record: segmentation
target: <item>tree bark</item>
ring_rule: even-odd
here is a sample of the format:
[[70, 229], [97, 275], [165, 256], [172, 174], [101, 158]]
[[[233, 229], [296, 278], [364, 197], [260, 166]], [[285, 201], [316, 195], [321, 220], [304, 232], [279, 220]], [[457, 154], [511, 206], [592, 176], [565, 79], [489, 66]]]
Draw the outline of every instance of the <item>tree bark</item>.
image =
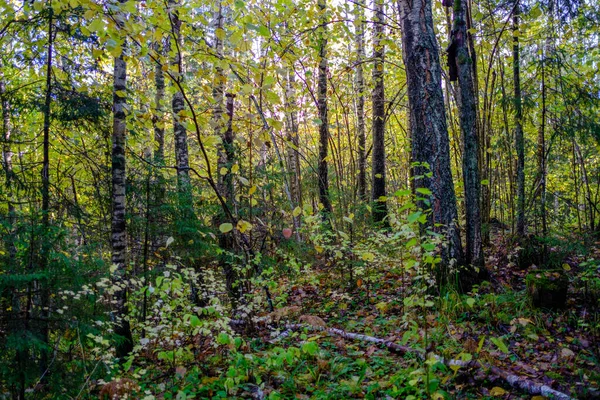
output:
[[[43, 138], [43, 158], [41, 175], [42, 185], [42, 207], [41, 211], [42, 217], [42, 230], [40, 254], [40, 270], [43, 272], [48, 270], [48, 264], [50, 236], [50, 179], [49, 175], [50, 161], [49, 157], [50, 139], [51, 110], [52, 94], [52, 71], [54, 40], [53, 22], [53, 9], [49, 6], [48, 35], [48, 47], [46, 63], [46, 83], [44, 109]], [[42, 321], [47, 320], [50, 296], [46, 283], [40, 282], [36, 282], [40, 287], [40, 305]], [[47, 378], [48, 357], [49, 353], [46, 345], [41, 351], [40, 364], [41, 373], [43, 378]], [[47, 322], [42, 322], [40, 330], [41, 339], [44, 344], [48, 345], [49, 329]]]
[[434, 33], [431, 0], [402, 0], [398, 1], [401, 18], [404, 62], [407, 76], [412, 146], [412, 162], [418, 163], [413, 172], [415, 177], [415, 190], [426, 189], [432, 194], [423, 195], [417, 192], [420, 208], [431, 208], [427, 222], [429, 228], [437, 232], [445, 232], [447, 241], [441, 252], [442, 261], [438, 273], [438, 284], [443, 285], [447, 282], [449, 269], [452, 258], [461, 266], [464, 262], [459, 230], [457, 226], [457, 214], [456, 201], [450, 165], [449, 141], [441, 83], [441, 69], [436, 39]]
[[355, 7], [356, 47], [357, 60], [356, 71], [356, 88], [358, 95], [356, 106], [357, 122], [358, 152], [358, 165], [359, 169], [358, 178], [358, 194], [359, 200], [367, 201], [366, 180], [366, 154], [365, 117], [364, 107], [365, 105], [365, 89], [363, 68], [363, 64], [365, 57], [364, 38], [365, 34], [364, 10], [365, 4], [365, 0], [357, 0]]
[[[448, 51], [448, 62], [453, 62], [457, 72], [458, 89], [458, 100], [463, 149], [462, 153], [464, 190], [466, 221], [466, 244], [465, 261], [468, 266], [478, 268], [483, 272], [484, 260], [481, 226], [480, 200], [481, 186], [479, 175], [479, 147], [477, 131], [477, 111], [474, 90], [474, 84], [472, 72], [472, 61], [467, 44], [466, 6], [467, 0], [454, 0], [454, 18], [451, 41]], [[469, 268], [461, 274], [461, 284], [468, 287], [478, 282], [478, 275], [473, 268]]]
[[321, 122], [319, 126], [319, 153], [318, 176], [319, 200], [322, 206], [322, 213], [324, 218], [327, 219], [332, 210], [329, 194], [328, 165], [327, 159], [328, 155], [329, 130], [328, 115], [327, 92], [327, 76], [328, 70], [327, 47], [327, 25], [326, 0], [318, 0], [318, 6], [320, 15], [320, 25], [318, 29], [319, 50], [318, 81], [318, 89], [317, 98], [319, 118]]
[[[164, 141], [165, 133], [163, 116], [164, 112], [165, 82], [164, 73], [162, 69], [163, 65], [161, 62], [155, 62], [155, 73], [154, 77], [155, 81], [155, 111], [153, 116], [154, 138], [154, 163], [160, 166], [164, 164]], [[157, 59], [160, 59], [161, 55], [161, 46], [158, 41], [155, 45], [155, 50], [157, 54]]]
[[373, 53], [374, 64], [373, 75], [374, 87], [372, 95], [373, 109], [373, 139], [372, 162], [372, 189], [373, 219], [376, 224], [388, 225], [384, 221], [387, 216], [387, 204], [385, 200], [379, 200], [386, 197], [385, 145], [385, 98], [384, 75], [384, 65], [385, 47], [383, 42], [385, 33], [385, 29], [384, 0], [374, 0], [375, 11]]
[[14, 174], [13, 169], [13, 164], [12, 160], [13, 154], [10, 142], [12, 131], [10, 113], [10, 105], [6, 91], [6, 83], [2, 68], [0, 68], [0, 103], [2, 114], [2, 161], [5, 174], [5, 184], [8, 193], [7, 198], [8, 224], [8, 234], [5, 240], [6, 247], [9, 257], [9, 262], [8, 271], [12, 270], [16, 255], [16, 251], [13, 232], [15, 221], [15, 209], [13, 199], [12, 179]]
[[150, 254], [153, 254], [164, 245], [165, 233], [163, 218], [162, 206], [165, 198], [165, 180], [162, 169], [165, 163], [164, 148], [165, 130], [164, 119], [165, 77], [161, 60], [163, 54], [167, 54], [169, 46], [164, 42], [165, 44], [163, 49], [160, 42], [155, 42], [154, 47], [156, 54], [155, 73], [154, 77], [155, 89], [155, 106], [153, 118], [154, 138], [153, 161], [155, 166], [152, 170], [152, 180], [150, 202], [152, 203], [147, 205], [148, 209], [148, 222], [149, 226], [151, 249]]
[[[175, 152], [177, 172], [177, 180], [180, 197], [181, 206], [188, 211], [183, 215], [187, 219], [191, 214], [192, 203], [189, 171], [189, 159], [187, 137], [187, 131], [182, 122], [183, 117], [182, 114], [185, 108], [183, 95], [179, 89], [173, 94], [172, 101], [172, 106], [174, 130]], [[179, 17], [178, 5], [176, 0], [169, 0], [169, 15], [171, 23], [173, 39], [173, 48], [174, 56], [172, 61], [173, 73], [176, 78], [178, 87], [182, 82], [184, 76], [183, 61], [181, 27], [181, 21]]]
[[515, 120], [515, 144], [517, 155], [516, 182], [517, 180], [517, 214], [516, 233], [518, 238], [523, 238], [525, 234], [525, 190], [524, 159], [525, 155], [522, 122], [522, 103], [520, 79], [519, 42], [519, 21], [520, 9], [519, 0], [514, 0], [516, 1], [513, 18], [513, 68], [514, 90]]
[[[299, 149], [298, 121], [297, 106], [295, 73], [292, 65], [288, 69], [286, 73], [286, 106], [287, 112], [286, 135], [286, 139], [288, 143], [287, 150], [288, 175], [290, 176], [290, 193], [292, 201], [291, 207], [293, 211], [297, 207], [302, 205], [301, 180]], [[297, 242], [301, 241], [299, 229], [301, 223], [300, 216], [293, 216], [293, 221]]]
[[546, 92], [545, 69], [546, 60], [544, 56], [541, 63], [541, 86], [542, 108], [540, 127], [538, 133], [538, 147], [537, 151], [538, 165], [538, 172], [540, 188], [540, 201], [539, 205], [540, 209], [540, 214], [542, 229], [542, 236], [546, 238], [547, 232], [546, 195], [546, 148], [545, 137], [546, 115], [547, 110], [546, 105]]
[[[121, 361], [133, 350], [133, 343], [126, 304], [127, 290], [125, 281], [127, 277], [126, 199], [126, 91], [127, 67], [124, 54], [127, 45], [123, 42], [121, 54], [114, 59], [113, 110], [112, 157], [112, 206], [111, 239], [112, 254], [111, 261], [115, 271], [112, 276], [113, 285], [116, 289], [114, 293], [113, 313], [115, 317], [114, 330], [115, 334], [120, 337], [116, 345], [116, 355]], [[124, 30], [124, 15], [120, 11], [116, 16], [118, 30]], [[119, 0], [121, 4], [127, 0]]]

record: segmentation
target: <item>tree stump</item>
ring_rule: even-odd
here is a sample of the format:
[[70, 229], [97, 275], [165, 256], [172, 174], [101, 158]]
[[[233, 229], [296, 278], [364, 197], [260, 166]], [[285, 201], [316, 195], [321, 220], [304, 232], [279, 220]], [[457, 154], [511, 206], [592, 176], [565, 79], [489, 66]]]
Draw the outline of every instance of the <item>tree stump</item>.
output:
[[526, 280], [528, 294], [532, 302], [533, 306], [543, 308], [563, 308], [566, 304], [567, 293], [569, 281], [563, 270], [546, 270], [544, 271], [537, 271], [527, 275]]

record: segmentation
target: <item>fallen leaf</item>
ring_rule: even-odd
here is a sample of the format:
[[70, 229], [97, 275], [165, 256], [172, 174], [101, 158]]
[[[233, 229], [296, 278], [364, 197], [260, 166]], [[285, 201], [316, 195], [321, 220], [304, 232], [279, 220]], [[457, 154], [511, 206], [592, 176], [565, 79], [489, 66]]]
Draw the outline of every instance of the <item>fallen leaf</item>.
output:
[[326, 328], [327, 326], [324, 320], [317, 316], [309, 315], [303, 315], [299, 317], [299, 321], [306, 324], [319, 327]]
[[495, 397], [499, 397], [504, 396], [507, 392], [507, 391], [500, 387], [495, 387], [490, 390], [490, 395]]
[[571, 350], [568, 348], [565, 347], [561, 349], [561, 357], [564, 358], [571, 358], [575, 356], [575, 353]]

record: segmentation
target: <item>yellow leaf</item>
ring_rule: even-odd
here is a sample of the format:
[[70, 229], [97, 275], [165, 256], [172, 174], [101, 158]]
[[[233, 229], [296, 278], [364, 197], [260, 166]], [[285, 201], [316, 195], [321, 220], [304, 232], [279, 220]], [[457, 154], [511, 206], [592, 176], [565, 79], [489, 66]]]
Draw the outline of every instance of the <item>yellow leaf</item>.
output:
[[297, 217], [302, 213], [302, 209], [300, 207], [296, 207], [293, 211], [292, 213], [293, 217]]
[[361, 259], [369, 262], [374, 260], [375, 259], [375, 255], [369, 252], [366, 252], [361, 255]]
[[239, 232], [243, 233], [247, 231], [252, 229], [253, 225], [252, 224], [248, 222], [243, 220], [239, 220], [237, 224], [237, 228]]
[[562, 268], [566, 271], [570, 271], [571, 269], [570, 265], [566, 263], [565, 262], [562, 266]]
[[507, 391], [500, 387], [495, 387], [490, 390], [490, 395], [495, 397], [499, 397], [504, 396], [507, 392]]

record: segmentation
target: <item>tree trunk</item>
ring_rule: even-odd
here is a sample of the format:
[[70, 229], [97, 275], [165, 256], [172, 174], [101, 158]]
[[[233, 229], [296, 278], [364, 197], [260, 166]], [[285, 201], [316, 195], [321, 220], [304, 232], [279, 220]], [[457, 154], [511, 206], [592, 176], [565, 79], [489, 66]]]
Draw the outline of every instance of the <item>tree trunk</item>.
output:
[[[1, 63], [0, 66], [0, 103], [2, 115], [2, 162], [5, 174], [5, 184], [7, 192], [7, 210], [8, 216], [7, 221], [8, 225], [4, 241], [5, 248], [8, 254], [6, 264], [3, 269], [5, 274], [13, 274], [17, 269], [17, 249], [15, 241], [16, 217], [15, 213], [13, 183], [13, 164], [12, 160], [13, 154], [11, 146], [11, 138], [12, 130], [10, 112], [11, 107], [6, 93], [7, 89]], [[23, 339], [27, 336], [27, 331], [20, 321], [21, 306], [19, 288], [13, 286], [5, 288], [0, 295], [2, 296], [2, 304], [12, 308], [11, 317], [14, 321], [8, 325], [8, 332], [14, 332], [21, 331]], [[18, 389], [13, 387], [13, 397], [20, 399], [25, 399], [25, 389], [26, 383], [25, 372], [25, 363], [28, 358], [28, 350], [24, 346], [16, 350], [14, 365], [15, 369], [19, 370], [18, 385]]]
[[154, 45], [154, 49], [156, 53], [156, 59], [154, 75], [155, 91], [155, 104], [154, 113], [152, 118], [154, 133], [154, 147], [152, 175], [151, 180], [149, 203], [147, 206], [148, 214], [148, 229], [150, 237], [150, 255], [155, 254], [165, 243], [164, 214], [161, 209], [165, 199], [165, 178], [163, 174], [162, 168], [165, 164], [164, 150], [165, 128], [164, 114], [165, 82], [165, 77], [161, 60], [163, 55], [168, 53], [169, 46], [166, 44], [162, 47], [158, 40]]
[[463, 264], [462, 247], [457, 222], [456, 201], [450, 165], [449, 141], [441, 82], [441, 69], [436, 39], [434, 33], [431, 0], [399, 0], [399, 6], [401, 18], [404, 62], [407, 76], [412, 144], [412, 161], [419, 164], [414, 168], [415, 190], [426, 189], [432, 194], [424, 195], [418, 192], [418, 196], [425, 199], [419, 201], [420, 208], [430, 207], [432, 212], [428, 214], [428, 227], [437, 232], [446, 231], [447, 244], [442, 249], [442, 260], [438, 274], [438, 284], [443, 285], [447, 282], [451, 259], [455, 259], [459, 265]]
[[[286, 77], [286, 106], [287, 112], [286, 135], [286, 139], [288, 143], [287, 150], [287, 160], [290, 179], [290, 193], [292, 201], [292, 211], [297, 207], [302, 205], [301, 186], [301, 178], [299, 151], [298, 118], [297, 112], [295, 80], [295, 73], [292, 66], [287, 70]], [[301, 223], [300, 216], [293, 216], [293, 222], [297, 241], [301, 241], [299, 229]]]
[[[128, 319], [126, 302], [127, 290], [125, 281], [127, 277], [127, 248], [126, 225], [126, 158], [125, 154], [126, 146], [126, 89], [127, 67], [124, 55], [126, 46], [124, 42], [120, 56], [114, 58], [113, 111], [112, 156], [112, 207], [111, 240], [112, 254], [111, 261], [115, 271], [112, 276], [113, 284], [116, 289], [114, 293], [113, 313], [115, 317], [114, 330], [115, 334], [121, 337], [116, 343], [116, 355], [121, 361], [133, 350], [133, 343], [130, 325]], [[124, 17], [123, 13], [116, 13], [117, 29], [123, 29]], [[119, 0], [121, 4], [127, 0]]]
[[[176, 90], [172, 98], [172, 106], [174, 130], [175, 153], [177, 172], [177, 182], [180, 195], [180, 204], [186, 211], [183, 216], [187, 220], [191, 215], [192, 204], [189, 171], [189, 161], [187, 137], [187, 132], [185, 127], [182, 122], [183, 117], [181, 114], [184, 110], [184, 100], [183, 95], [180, 90]], [[175, 0], [169, 0], [169, 15], [171, 23], [173, 39], [173, 47], [174, 57], [172, 61], [173, 72], [172, 72], [179, 85], [183, 80], [184, 74], [183, 63], [181, 27], [181, 22], [177, 8], [178, 4]]]
[[539, 205], [540, 209], [540, 214], [542, 229], [542, 236], [547, 237], [547, 229], [546, 200], [546, 148], [545, 137], [546, 115], [547, 111], [546, 106], [546, 92], [545, 69], [546, 60], [544, 56], [541, 65], [541, 81], [542, 111], [539, 131], [538, 132], [538, 148], [537, 152], [538, 160], [538, 171], [540, 190], [540, 201]]
[[[44, 108], [43, 139], [43, 158], [41, 175], [42, 185], [42, 207], [41, 211], [42, 215], [42, 230], [40, 254], [40, 269], [42, 272], [48, 270], [49, 244], [51, 240], [48, 236], [50, 233], [50, 182], [49, 173], [50, 161], [49, 157], [52, 91], [52, 70], [54, 37], [53, 24], [53, 10], [51, 6], [49, 10], [48, 33], [48, 49], [46, 63], [46, 84]], [[49, 313], [48, 311], [50, 298], [47, 283], [38, 282], [40, 289], [40, 297], [41, 321], [47, 321]], [[49, 354], [46, 345], [41, 351], [40, 366], [41, 372], [44, 379], [48, 376], [47, 371]], [[41, 339], [44, 344], [48, 345], [49, 329], [47, 322], [42, 322], [40, 330]]]
[[[463, 149], [462, 153], [466, 224], [466, 246], [465, 261], [467, 265], [479, 268], [483, 272], [484, 261], [481, 226], [480, 200], [481, 185], [479, 175], [479, 151], [478, 147], [476, 99], [474, 93], [474, 85], [471, 65], [472, 61], [467, 45], [466, 0], [454, 0], [454, 20], [452, 33], [451, 44], [448, 49], [448, 63], [455, 63], [449, 69], [455, 68], [457, 73], [455, 77], [458, 81], [458, 99]], [[461, 276], [462, 284], [468, 287], [475, 283], [479, 280], [476, 274], [463, 273]], [[471, 273], [476, 270], [470, 269]]]
[[12, 271], [17, 251], [15, 245], [13, 232], [15, 221], [15, 209], [13, 199], [12, 179], [14, 174], [13, 169], [13, 164], [12, 160], [13, 154], [10, 143], [12, 131], [10, 115], [10, 104], [6, 92], [6, 83], [4, 75], [0, 67], [0, 99], [2, 115], [2, 140], [3, 144], [2, 153], [2, 161], [5, 174], [5, 184], [7, 191], [8, 231], [5, 241], [6, 247], [9, 257], [8, 271]]
[[327, 160], [328, 154], [329, 130], [327, 96], [327, 76], [328, 70], [327, 47], [327, 25], [326, 0], [318, 0], [318, 5], [321, 23], [318, 29], [319, 47], [318, 86], [317, 101], [319, 118], [321, 122], [319, 126], [319, 154], [318, 177], [319, 200], [322, 206], [322, 213], [325, 219], [327, 219], [332, 210], [329, 195], [328, 164]]
[[[225, 95], [225, 85], [226, 79], [223, 69], [217, 64], [215, 68], [215, 74], [213, 88], [213, 96], [215, 104], [213, 111], [213, 123], [215, 135], [221, 137], [222, 145], [218, 150], [217, 169], [218, 173], [217, 190], [223, 198], [228, 209], [234, 212], [235, 195], [231, 171], [232, 166], [235, 162], [233, 122], [234, 104], [234, 96], [230, 94]], [[234, 232], [219, 233], [219, 247], [224, 250], [221, 260], [221, 265], [225, 276], [227, 292], [235, 308], [240, 295], [234, 284], [237, 280], [237, 276], [231, 256], [235, 246]], [[217, 10], [214, 15], [214, 22], [215, 32], [223, 30], [224, 19], [223, 4], [219, 2]], [[221, 34], [215, 33], [214, 44], [214, 48], [218, 57], [223, 57], [224, 45]], [[229, 221], [224, 210], [218, 217], [218, 224]], [[226, 123], [223, 116], [223, 110], [225, 96], [226, 100], [225, 108], [227, 119]]]
[[513, 18], [513, 68], [514, 90], [515, 118], [515, 144], [517, 155], [517, 169], [516, 173], [517, 187], [517, 214], [516, 233], [518, 238], [523, 238], [525, 234], [525, 190], [524, 159], [525, 155], [524, 142], [522, 123], [522, 104], [520, 80], [519, 41], [518, 32], [519, 34], [519, 21], [520, 9], [519, 0], [516, 0], [515, 8]]
[[358, 178], [358, 195], [360, 200], [367, 201], [366, 180], [366, 154], [365, 117], [364, 113], [365, 99], [365, 89], [363, 69], [363, 64], [365, 57], [364, 39], [365, 31], [364, 12], [365, 0], [357, 0], [355, 7], [356, 46], [357, 61], [356, 70], [356, 88], [358, 95], [356, 107], [357, 121], [358, 151], [358, 165], [359, 169]]
[[[155, 112], [153, 116], [154, 138], [154, 163], [161, 167], [164, 163], [164, 141], [165, 133], [163, 116], [164, 112], [165, 82], [164, 73], [162, 69], [163, 66], [161, 62], [156, 62], [155, 65], [155, 102]], [[154, 44], [158, 60], [161, 56], [161, 46], [159, 42]], [[166, 50], [163, 54], [167, 54]]]
[[[373, 54], [374, 64], [373, 75], [374, 87], [372, 95], [373, 109], [373, 139], [372, 162], [372, 187], [373, 219], [376, 224], [382, 224], [387, 216], [387, 204], [385, 200], [379, 200], [386, 197], [385, 144], [385, 98], [384, 75], [384, 63], [385, 47], [383, 42], [385, 33], [385, 29], [384, 0], [374, 0], [375, 12]], [[384, 227], [388, 223], [383, 223]]]

